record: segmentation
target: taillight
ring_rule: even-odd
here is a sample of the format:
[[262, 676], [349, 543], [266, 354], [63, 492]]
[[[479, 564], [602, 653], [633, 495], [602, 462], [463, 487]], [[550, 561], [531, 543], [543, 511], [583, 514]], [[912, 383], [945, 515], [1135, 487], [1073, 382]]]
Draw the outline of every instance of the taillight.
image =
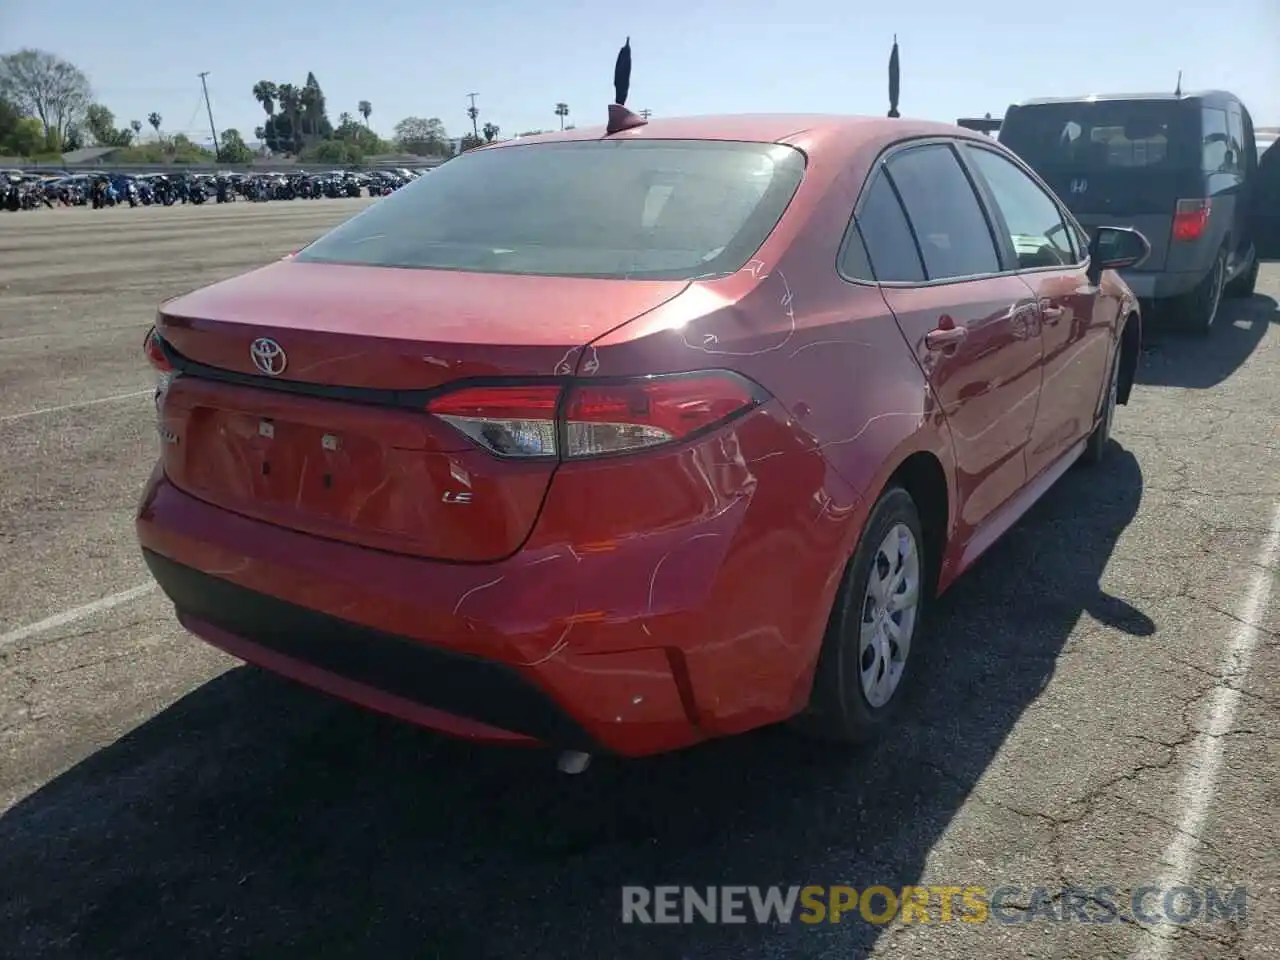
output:
[[435, 398], [428, 403], [427, 410], [444, 420], [485, 448], [499, 455], [517, 457], [553, 457], [557, 455], [556, 412], [562, 389], [558, 386], [487, 386], [465, 388]]
[[465, 387], [433, 399], [426, 408], [491, 452], [508, 457], [557, 457], [575, 459], [626, 453], [680, 441], [724, 423], [761, 403], [765, 394], [753, 383], [727, 370], [610, 381], [579, 380], [566, 385]]
[[1179, 199], [1176, 205], [1173, 226], [1173, 238], [1178, 241], [1192, 241], [1201, 237], [1207, 227], [1212, 203], [1206, 199]]
[[163, 349], [162, 342], [157, 330], [153, 327], [149, 331], [144, 342], [144, 352], [147, 360], [159, 373], [164, 374], [172, 373], [174, 368]]

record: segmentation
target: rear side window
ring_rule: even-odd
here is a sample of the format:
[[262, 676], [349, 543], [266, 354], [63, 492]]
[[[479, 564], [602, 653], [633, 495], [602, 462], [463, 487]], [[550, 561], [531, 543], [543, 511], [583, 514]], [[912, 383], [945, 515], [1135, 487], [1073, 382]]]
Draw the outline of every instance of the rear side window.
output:
[[516, 146], [468, 152], [388, 196], [300, 252], [295, 259], [304, 261], [529, 275], [682, 280], [731, 273], [741, 269], [775, 228], [802, 179], [806, 160], [798, 150], [779, 144], [685, 140], [595, 140]]
[[[925, 280], [924, 268], [904, 212], [887, 177], [882, 172], [874, 178], [863, 199], [856, 220], [876, 280], [883, 282], [921, 282]], [[853, 276], [858, 276], [850, 270], [855, 264], [845, 264], [845, 270]]]
[[970, 182], [953, 150], [943, 143], [908, 149], [892, 156], [887, 164], [887, 169], [904, 207], [923, 258], [927, 277], [931, 280], [958, 278], [999, 272], [1001, 268], [999, 256], [984, 213]]
[[999, 133], [999, 139], [1036, 170], [1070, 170], [1084, 173], [1139, 168], [1172, 168], [1190, 165], [1193, 170], [1196, 162], [1188, 147], [1194, 145], [1194, 111], [1188, 111], [1180, 101], [1148, 100], [1117, 101], [1106, 100], [1024, 105], [1010, 109]]
[[1202, 110], [1202, 169], [1209, 173], [1231, 173], [1237, 170], [1236, 158], [1239, 152], [1233, 153], [1228, 115], [1225, 110], [1207, 107]]

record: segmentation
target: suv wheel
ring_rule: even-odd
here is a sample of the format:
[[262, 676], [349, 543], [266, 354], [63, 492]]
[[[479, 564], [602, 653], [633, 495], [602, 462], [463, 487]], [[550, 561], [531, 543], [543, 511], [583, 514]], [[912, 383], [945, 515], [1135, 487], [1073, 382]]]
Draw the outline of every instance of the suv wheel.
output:
[[1228, 284], [1225, 289], [1224, 295], [1230, 298], [1248, 298], [1254, 295], [1260, 267], [1259, 259], [1255, 249], [1252, 263], [1249, 269]]
[[1181, 326], [1190, 332], [1205, 337], [1211, 332], [1219, 310], [1225, 285], [1226, 267], [1226, 250], [1220, 250], [1211, 269], [1193, 291], [1182, 297], [1177, 305], [1180, 315]]

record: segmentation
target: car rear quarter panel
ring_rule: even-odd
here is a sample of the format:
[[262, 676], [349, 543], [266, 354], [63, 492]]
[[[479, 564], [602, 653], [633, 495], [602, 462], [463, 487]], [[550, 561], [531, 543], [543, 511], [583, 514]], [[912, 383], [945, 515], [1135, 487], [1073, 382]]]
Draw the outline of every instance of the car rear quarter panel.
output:
[[[705, 624], [702, 640], [684, 644], [681, 653], [706, 726], [718, 732], [746, 728], [769, 714], [792, 712], [805, 702], [833, 597], [871, 504], [896, 468], [911, 454], [925, 450], [937, 457], [948, 477], [955, 475], [946, 427], [922, 373], [876, 286], [849, 283], [836, 272], [837, 254], [859, 190], [881, 145], [874, 143], [835, 158], [816, 150], [804, 183], [782, 223], [749, 264], [731, 276], [703, 281], [644, 317], [592, 342], [578, 359], [578, 375], [624, 376], [718, 368], [734, 369], [762, 384], [776, 399], [772, 438], [764, 455], [733, 467], [728, 453], [702, 470], [737, 470], [752, 477], [751, 523], [743, 522], [726, 558], [726, 585], [733, 602], [710, 607], [742, 613]], [[639, 504], [654, 495], [660, 474], [691, 475], [694, 464], [678, 469], [674, 461], [648, 473], [653, 484], [631, 485], [637, 468], [606, 465], [558, 472], [543, 519], [578, 509], [598, 483], [632, 492], [619, 503]]]

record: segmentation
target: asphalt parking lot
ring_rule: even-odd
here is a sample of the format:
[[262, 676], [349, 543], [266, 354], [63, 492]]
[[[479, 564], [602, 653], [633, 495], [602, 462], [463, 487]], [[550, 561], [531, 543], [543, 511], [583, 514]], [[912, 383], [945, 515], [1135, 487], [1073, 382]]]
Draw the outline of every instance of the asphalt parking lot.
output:
[[[911, 717], [886, 743], [852, 754], [771, 730], [652, 761], [595, 764], [583, 777], [561, 777], [544, 754], [467, 747], [352, 708], [242, 666], [183, 634], [148, 577], [133, 538], [132, 510], [157, 446], [142, 341], [158, 300], [286, 254], [369, 202], [325, 200], [170, 209], [60, 210], [0, 216], [0, 954], [15, 957], [167, 957], [688, 958], [927, 957], [931, 958], [1280, 957], [1280, 562], [1280, 263], [1265, 266], [1257, 297], [1229, 305], [1207, 344], [1149, 330], [1133, 401], [1117, 415], [1117, 446], [1102, 469], [1076, 469], [940, 603], [928, 670], [912, 692]], [[849, 914], [839, 924], [622, 925], [620, 887], [632, 885], [1019, 886], [999, 921], [873, 924]], [[1111, 923], [1055, 922], [1031, 910], [1035, 889], [1116, 887], [1118, 901], [1142, 885], [1247, 888], [1247, 918], [1149, 928], [1126, 916]]]

